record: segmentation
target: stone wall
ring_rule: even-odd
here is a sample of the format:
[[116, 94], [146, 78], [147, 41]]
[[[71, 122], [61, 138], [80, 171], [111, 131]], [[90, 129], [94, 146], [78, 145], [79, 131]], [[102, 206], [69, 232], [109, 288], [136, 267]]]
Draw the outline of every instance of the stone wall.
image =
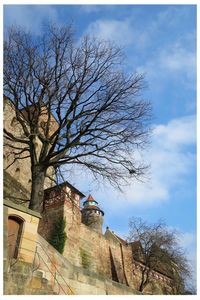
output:
[[83, 223], [88, 226], [93, 230], [98, 232], [102, 234], [103, 217], [102, 212], [98, 209], [99, 210], [91, 209], [93, 210], [85, 208], [83, 209], [82, 210], [82, 223]]
[[[22, 225], [20, 237], [20, 240], [17, 246], [18, 257], [20, 260], [24, 260], [27, 262], [32, 263], [35, 251], [36, 244], [37, 238], [38, 232], [37, 234], [39, 220], [41, 216], [40, 215], [40, 214], [33, 211], [21, 205], [16, 204], [11, 201], [7, 200], [4, 200], [4, 248], [8, 249], [9, 245], [8, 226], [8, 221], [10, 217], [16, 217], [21, 220], [22, 220]], [[4, 251], [4, 255], [7, 255], [8, 251], [6, 251], [8, 250]], [[6, 259], [7, 257], [8, 256], [4, 257]]]
[[[68, 224], [67, 239], [63, 256], [59, 253], [41, 236], [37, 232], [39, 216], [25, 207], [17, 205], [5, 200], [4, 208], [4, 294], [51, 294], [102, 295], [127, 295], [139, 294], [137, 290], [140, 277], [142, 265], [136, 264], [132, 264], [131, 245], [124, 245], [115, 238], [109, 237], [96, 232], [83, 224], [75, 222], [76, 226], [72, 223]], [[23, 218], [24, 222], [23, 227], [23, 234], [21, 235], [20, 250], [17, 258], [14, 262], [6, 257], [7, 249], [7, 221], [9, 215], [14, 215]], [[164, 279], [155, 277], [151, 284], [146, 288], [145, 293], [150, 294], [162, 294], [167, 285]], [[69, 208], [64, 204], [60, 212], [68, 216]], [[55, 217], [59, 211], [54, 208], [50, 212], [49, 217]]]
[[[82, 267], [75, 266], [71, 261], [71, 257], [65, 257], [60, 254], [40, 236], [38, 234], [38, 242], [42, 247], [37, 248], [40, 255], [44, 257], [44, 250], [53, 260], [53, 264], [49, 264], [48, 267], [44, 265], [40, 264], [40, 270], [41, 268], [46, 275], [49, 282], [52, 282], [52, 275], [47, 271], [52, 269], [52, 273], [57, 271], [57, 276], [61, 285], [66, 292], [69, 293], [69, 289], [71, 289], [71, 292], [76, 295], [90, 295], [123, 294], [137, 294], [137, 291], [119, 283], [117, 283], [101, 275], [86, 268]], [[58, 275], [62, 274], [63, 279]]]
[[[63, 256], [59, 253], [42, 237], [37, 233], [38, 217], [35, 213], [24, 207], [5, 201], [4, 206], [4, 294], [9, 295], [20, 295], [29, 294], [36, 295], [69, 294], [84, 295], [88, 294], [93, 295], [120, 294], [122, 295], [131, 294], [137, 294], [137, 291], [119, 283], [113, 281], [100, 274], [82, 266], [77, 266], [72, 263], [70, 255], [68, 258]], [[8, 250], [7, 235], [8, 234], [7, 225], [8, 217], [14, 215], [24, 219], [24, 221], [18, 256], [16, 259], [9, 259], [6, 254]]]
[[38, 270], [33, 272], [33, 265], [20, 260], [15, 262], [14, 262], [12, 266], [7, 273], [4, 270], [4, 295], [48, 295], [57, 294], [53, 289], [51, 285], [48, 281], [43, 275], [43, 272]]
[[22, 204], [27, 207], [29, 206], [29, 204], [30, 196], [29, 198], [30, 193], [23, 185], [14, 178], [7, 172], [4, 169], [3, 176], [3, 189], [4, 199], [9, 199], [13, 202], [17, 203], [18, 204]]
[[[31, 184], [30, 162], [30, 158], [26, 158], [22, 160], [18, 160], [7, 169], [7, 172], [19, 182], [24, 186], [27, 187], [27, 190], [30, 190]], [[22, 128], [16, 120], [16, 117], [15, 112], [12, 105], [9, 100], [4, 99], [4, 126], [8, 131], [12, 133], [13, 132], [19, 137], [23, 136]], [[5, 169], [12, 163], [14, 159], [14, 155], [12, 153], [11, 148], [7, 146], [7, 144], [12, 142], [8, 142], [5, 138], [4, 143], [4, 169]], [[18, 143], [17, 142], [15, 146], [22, 147], [22, 144]], [[22, 155], [24, 156], [28, 154], [27, 152]]]
[[[4, 151], [3, 156], [4, 170], [6, 169], [8, 173], [25, 187], [30, 195], [31, 183], [32, 185], [31, 174], [31, 163], [29, 157], [21, 159], [14, 161], [15, 156], [13, 154], [13, 149], [8, 146], [8, 144], [14, 144], [4, 138]], [[4, 127], [8, 132], [13, 133], [19, 138], [21, 137], [23, 138], [25, 137], [21, 126], [17, 121], [15, 111], [12, 104], [8, 99], [4, 98]], [[45, 188], [52, 186], [52, 182], [49, 178], [45, 178]], [[41, 147], [40, 141], [36, 137], [37, 153], [39, 155]], [[15, 142], [15, 147], [18, 147], [22, 149], [25, 147], [24, 144]], [[49, 168], [48, 173], [51, 177], [53, 173], [53, 168]], [[23, 154], [19, 155], [19, 157], [23, 157], [28, 155], [28, 152], [24, 152]], [[10, 167], [7, 169], [8, 165]]]
[[[4, 272], [4, 295], [67, 295], [129, 295], [140, 294], [139, 292], [126, 286], [103, 277], [97, 274], [81, 268], [73, 266], [67, 259], [62, 257], [48, 244], [46, 249], [48, 250], [49, 256], [53, 259], [53, 263], [48, 260], [48, 267], [41, 263], [36, 271], [32, 265], [23, 261], [19, 261], [15, 262], [8, 272]], [[54, 278], [51, 273], [51, 272], [55, 274], [59, 284], [56, 283]], [[45, 247], [45, 241], [41, 241], [41, 238], [39, 238], [42, 246]], [[43, 250], [39, 250], [43, 256], [44, 256]], [[62, 273], [62, 276], [58, 275]]]
[[[39, 229], [40, 234], [45, 238], [50, 234], [50, 229], [58, 216], [63, 214], [66, 220], [66, 230], [67, 238], [64, 250], [63, 255], [75, 268], [79, 268], [108, 280], [112, 281], [135, 290], [139, 288], [141, 277], [141, 271], [144, 266], [141, 264], [133, 260], [132, 246], [123, 242], [108, 230], [104, 235], [93, 230], [81, 222], [81, 216], [79, 208], [72, 209], [72, 202], [67, 200], [55, 206], [49, 207], [44, 211], [43, 216], [40, 222]], [[144, 289], [147, 294], [159, 294], [161, 295], [165, 289], [165, 293], [170, 293], [170, 279], [163, 275], [153, 271], [150, 284]], [[46, 231], [41, 225], [46, 226]]]

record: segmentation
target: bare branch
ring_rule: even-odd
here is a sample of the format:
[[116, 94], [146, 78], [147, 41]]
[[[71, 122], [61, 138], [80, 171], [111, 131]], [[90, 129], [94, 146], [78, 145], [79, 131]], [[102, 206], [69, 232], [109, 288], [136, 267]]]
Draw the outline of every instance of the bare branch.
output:
[[178, 243], [178, 239], [179, 235], [177, 231], [168, 229], [163, 221], [161, 220], [154, 224], [148, 224], [140, 218], [131, 218], [129, 223], [130, 231], [128, 239], [129, 241], [134, 243], [137, 242], [138, 247], [134, 250], [133, 255], [133, 259], [140, 262], [145, 265], [142, 271], [142, 278], [140, 284], [139, 290], [143, 291], [145, 287], [151, 280], [150, 275], [152, 271], [157, 271], [169, 277], [171, 282], [171, 288], [173, 294], [185, 294], [185, 281], [186, 277], [190, 276], [190, 269], [188, 261], [183, 250]]
[[150, 103], [141, 99], [140, 95], [145, 86], [143, 74], [127, 74], [123, 69], [123, 55], [119, 48], [108, 42], [93, 39], [88, 36], [84, 37], [80, 43], [74, 41], [72, 26], [67, 26], [60, 28], [50, 24], [44, 33], [37, 37], [33, 37], [22, 29], [11, 28], [8, 33], [8, 37], [4, 44], [4, 93], [10, 100], [15, 111], [16, 119], [22, 133], [20, 137], [5, 128], [5, 137], [12, 144], [17, 142], [28, 145], [31, 159], [32, 185], [32, 190], [36, 188], [34, 183], [36, 174], [43, 172], [40, 181], [47, 175], [47, 169], [51, 166], [70, 164], [78, 164], [88, 169], [96, 178], [100, 177], [106, 179], [112, 184], [118, 187], [130, 177], [140, 180], [146, 169], [141, 163], [134, 159], [136, 152], [147, 144], [150, 131], [151, 107]]

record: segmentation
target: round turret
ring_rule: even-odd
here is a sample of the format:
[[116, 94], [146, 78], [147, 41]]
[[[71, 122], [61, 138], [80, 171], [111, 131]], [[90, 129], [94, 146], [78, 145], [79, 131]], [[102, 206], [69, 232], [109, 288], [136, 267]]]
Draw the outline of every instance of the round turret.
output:
[[88, 226], [92, 229], [100, 233], [102, 233], [102, 229], [104, 212], [98, 207], [98, 202], [94, 200], [92, 196], [90, 194], [85, 202], [84, 200], [83, 207], [83, 208], [81, 212], [82, 214], [82, 223], [83, 223]]

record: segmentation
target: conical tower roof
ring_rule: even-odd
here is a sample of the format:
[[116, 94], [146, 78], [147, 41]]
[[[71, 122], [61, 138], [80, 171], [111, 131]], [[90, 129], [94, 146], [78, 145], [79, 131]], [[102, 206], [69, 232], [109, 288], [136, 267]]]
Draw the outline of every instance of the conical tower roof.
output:
[[91, 194], [90, 193], [87, 199], [87, 201], [95, 201]]
[[85, 201], [83, 203], [83, 209], [81, 210], [96, 210], [101, 211], [104, 216], [104, 212], [98, 207], [98, 202], [95, 200], [94, 199], [90, 193], [89, 195]]
[[84, 208], [87, 204], [88, 207], [88, 205], [92, 205], [97, 206], [98, 204], [99, 203], [95, 200], [94, 199], [90, 193], [89, 195], [85, 201], [83, 203]]

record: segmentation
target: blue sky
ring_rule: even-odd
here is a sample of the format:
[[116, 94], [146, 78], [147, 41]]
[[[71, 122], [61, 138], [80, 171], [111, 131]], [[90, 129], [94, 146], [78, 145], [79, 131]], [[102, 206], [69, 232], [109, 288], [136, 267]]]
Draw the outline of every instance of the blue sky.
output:
[[148, 149], [143, 153], [143, 157], [147, 163], [151, 165], [150, 173], [144, 183], [134, 182], [124, 188], [124, 194], [121, 194], [105, 184], [99, 188], [87, 173], [83, 175], [78, 172], [74, 172], [73, 176], [67, 179], [85, 194], [91, 193], [105, 211], [105, 219], [104, 226], [108, 226], [117, 233], [125, 237], [128, 232], [128, 221], [130, 217], [137, 216], [151, 222], [155, 222], [162, 217], [170, 227], [180, 230], [183, 234], [181, 242], [187, 251], [195, 266], [196, 240], [196, 7], [192, 5], [86, 5], [49, 5], [45, 6], [33, 5], [6, 5], [4, 9], [4, 25], [19, 24], [39, 35], [42, 22], [51, 20], [60, 25], [73, 22], [78, 39], [85, 34], [90, 34], [103, 39], [108, 39], [123, 47], [126, 58], [126, 71], [146, 73], [145, 78], [148, 85], [143, 94], [144, 98], [152, 102], [154, 116], [152, 142]]

